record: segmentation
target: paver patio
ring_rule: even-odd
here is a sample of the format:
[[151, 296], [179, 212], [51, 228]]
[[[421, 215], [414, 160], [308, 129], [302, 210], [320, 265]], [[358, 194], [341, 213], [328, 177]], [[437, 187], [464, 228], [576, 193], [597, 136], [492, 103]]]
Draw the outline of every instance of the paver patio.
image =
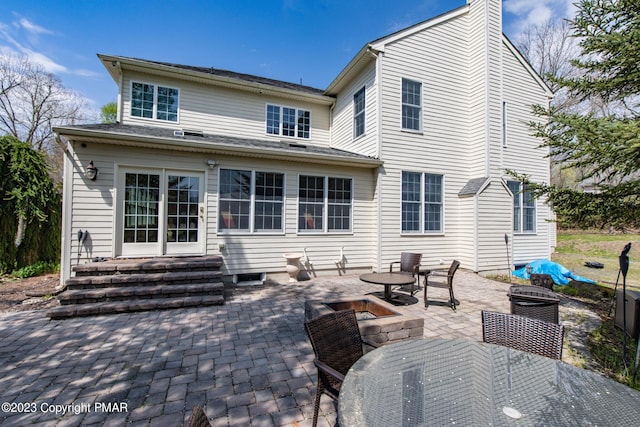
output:
[[[214, 426], [311, 426], [315, 390], [315, 370], [312, 350], [303, 328], [305, 300], [359, 295], [381, 290], [380, 286], [365, 284], [354, 275], [317, 278], [296, 284], [270, 283], [263, 286], [236, 288], [223, 306], [100, 316], [50, 321], [42, 310], [0, 315], [0, 403], [16, 403], [12, 409], [26, 411], [20, 404], [27, 404], [28, 414], [2, 410], [0, 420], [1, 425], [55, 425], [60, 426], [93, 425], [122, 425], [181, 426], [194, 405], [201, 404]], [[460, 305], [455, 313], [445, 304], [424, 308], [421, 292], [417, 305], [398, 307], [398, 311], [425, 316], [424, 336], [482, 340], [481, 309], [509, 312], [508, 285], [460, 270], [455, 278], [455, 293]], [[335, 408], [329, 398], [322, 398], [320, 426], [334, 426], [336, 418]], [[428, 296], [447, 298], [447, 290], [435, 289]], [[67, 414], [55, 413], [54, 409], [67, 410]], [[561, 318], [566, 307], [560, 305]]]

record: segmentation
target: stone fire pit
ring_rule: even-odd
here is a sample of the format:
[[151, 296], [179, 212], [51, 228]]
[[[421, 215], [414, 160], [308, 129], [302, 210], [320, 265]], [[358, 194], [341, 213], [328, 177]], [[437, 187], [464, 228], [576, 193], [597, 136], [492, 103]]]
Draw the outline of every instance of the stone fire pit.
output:
[[325, 314], [335, 311], [355, 309], [361, 334], [365, 340], [382, 344], [399, 341], [409, 338], [419, 338], [423, 336], [424, 318], [400, 313], [396, 311], [394, 306], [377, 298], [369, 296], [355, 296], [326, 301], [310, 300], [305, 302], [305, 320], [310, 320]]

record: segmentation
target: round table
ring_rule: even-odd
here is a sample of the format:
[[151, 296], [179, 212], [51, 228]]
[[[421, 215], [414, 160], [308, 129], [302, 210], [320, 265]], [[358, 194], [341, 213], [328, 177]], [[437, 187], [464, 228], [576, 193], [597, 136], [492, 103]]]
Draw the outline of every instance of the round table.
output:
[[392, 302], [392, 294], [391, 290], [392, 286], [399, 286], [410, 285], [414, 283], [416, 279], [412, 275], [399, 273], [388, 272], [386, 273], [370, 273], [361, 275], [359, 280], [369, 283], [381, 285], [384, 285], [384, 299], [389, 302]]
[[352, 427], [363, 426], [369, 427], [466, 425], [523, 426], [604, 425], [637, 425], [640, 419], [640, 392], [593, 372], [578, 368], [556, 360], [504, 347], [474, 341], [433, 339], [405, 340], [384, 346], [366, 354], [351, 367], [341, 388], [339, 400], [339, 424]]

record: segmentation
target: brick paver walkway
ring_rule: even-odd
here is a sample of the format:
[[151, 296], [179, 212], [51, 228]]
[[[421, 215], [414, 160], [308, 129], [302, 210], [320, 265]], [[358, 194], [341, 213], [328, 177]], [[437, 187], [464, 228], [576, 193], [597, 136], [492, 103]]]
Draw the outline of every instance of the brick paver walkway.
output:
[[[214, 426], [310, 426], [315, 392], [315, 372], [312, 350], [303, 328], [304, 300], [356, 295], [382, 290], [379, 286], [362, 283], [357, 276], [336, 276], [301, 282], [237, 288], [223, 306], [89, 317], [55, 321], [47, 320], [44, 310], [0, 315], [0, 401], [3, 405], [0, 415], [0, 424], [9, 426], [36, 425], [50, 426], [123, 425], [182, 426], [194, 405], [202, 405]], [[455, 287], [456, 297], [461, 303], [456, 313], [445, 305], [432, 305], [425, 310], [420, 293], [419, 303], [398, 309], [426, 316], [424, 336], [482, 340], [480, 309], [509, 311], [508, 284], [495, 282], [464, 271], [456, 274]], [[335, 408], [330, 399], [323, 397], [321, 426], [334, 426], [336, 418]], [[430, 290], [430, 298], [448, 297], [446, 289]]]

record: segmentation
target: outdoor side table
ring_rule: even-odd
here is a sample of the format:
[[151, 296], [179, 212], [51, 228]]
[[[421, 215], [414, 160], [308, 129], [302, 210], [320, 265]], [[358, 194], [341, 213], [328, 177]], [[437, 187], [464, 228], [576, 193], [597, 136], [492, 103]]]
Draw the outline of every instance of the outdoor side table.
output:
[[348, 372], [340, 392], [338, 407], [338, 425], [351, 427], [440, 426], [620, 426], [637, 425], [640, 418], [640, 392], [594, 372], [578, 368], [556, 360], [506, 347], [469, 340], [417, 339], [385, 345], [366, 354], [356, 362]]
[[542, 287], [526, 285], [514, 285], [510, 287], [509, 296], [511, 303], [511, 314], [515, 314], [538, 319], [553, 323], [559, 323], [559, 297], [552, 291]]

